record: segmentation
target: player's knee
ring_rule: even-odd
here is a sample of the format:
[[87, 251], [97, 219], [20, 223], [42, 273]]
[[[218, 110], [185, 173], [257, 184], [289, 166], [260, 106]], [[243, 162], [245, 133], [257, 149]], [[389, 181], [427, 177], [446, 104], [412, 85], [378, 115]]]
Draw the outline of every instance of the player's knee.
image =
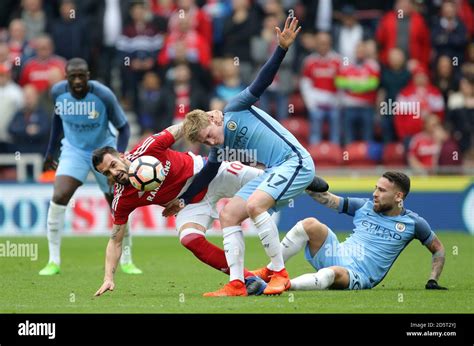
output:
[[325, 226], [325, 225], [320, 222], [316, 218], [312, 217], [311, 218], [307, 218], [302, 221], [303, 227], [305, 231], [311, 239], [313, 237], [321, 234], [321, 232], [324, 232]]
[[249, 199], [246, 206], [247, 212], [250, 217], [254, 218], [266, 211], [267, 211], [257, 200], [253, 199]]
[[220, 212], [219, 215], [219, 219], [222, 227], [227, 227], [240, 224], [238, 219], [237, 221], [235, 214], [228, 208], [224, 207]]

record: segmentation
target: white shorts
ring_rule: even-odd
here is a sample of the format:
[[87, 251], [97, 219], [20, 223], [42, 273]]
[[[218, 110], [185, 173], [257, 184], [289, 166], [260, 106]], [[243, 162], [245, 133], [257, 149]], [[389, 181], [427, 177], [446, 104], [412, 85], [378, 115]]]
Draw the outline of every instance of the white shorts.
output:
[[262, 175], [264, 171], [256, 168], [244, 165], [239, 162], [223, 162], [221, 165], [217, 174], [211, 182], [208, 187], [207, 193], [201, 201], [197, 203], [189, 204], [178, 213], [176, 219], [176, 228], [178, 232], [184, 224], [192, 222], [203, 226], [206, 230], [210, 228], [214, 220], [218, 219], [218, 213], [216, 207], [218, 201], [222, 198], [231, 198], [247, 183], [258, 176]]

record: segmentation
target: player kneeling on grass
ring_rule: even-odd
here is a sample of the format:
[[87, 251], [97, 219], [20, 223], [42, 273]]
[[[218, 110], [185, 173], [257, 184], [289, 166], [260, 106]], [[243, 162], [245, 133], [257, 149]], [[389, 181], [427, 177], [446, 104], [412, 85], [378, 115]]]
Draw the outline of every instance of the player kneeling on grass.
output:
[[[412, 211], [404, 208], [403, 203], [410, 190], [410, 178], [402, 172], [385, 172], [377, 182], [373, 194], [373, 200], [368, 199], [340, 197], [329, 192], [319, 193], [308, 192], [314, 199], [323, 205], [354, 217], [354, 232], [341, 244], [330, 228], [314, 218], [308, 218], [297, 223], [286, 235], [281, 244], [285, 262], [304, 247], [306, 260], [318, 271], [315, 273], [305, 274], [291, 280], [291, 290], [353, 289], [371, 289], [381, 282], [403, 249], [416, 237], [432, 254], [432, 270], [425, 289], [447, 289], [438, 285], [437, 281], [441, 274], [445, 260], [444, 246], [431, 229], [427, 221]], [[268, 282], [272, 274], [271, 265], [253, 272]]]

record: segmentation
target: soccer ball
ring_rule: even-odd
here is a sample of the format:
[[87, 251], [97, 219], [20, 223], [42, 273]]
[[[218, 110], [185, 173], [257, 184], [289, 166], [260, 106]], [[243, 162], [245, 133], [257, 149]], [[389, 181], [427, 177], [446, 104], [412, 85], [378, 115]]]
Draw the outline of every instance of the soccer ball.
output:
[[163, 166], [160, 161], [156, 158], [152, 156], [141, 156], [134, 160], [131, 164], [128, 171], [130, 181], [133, 187], [141, 191], [152, 191], [159, 187], [163, 182], [166, 176]]

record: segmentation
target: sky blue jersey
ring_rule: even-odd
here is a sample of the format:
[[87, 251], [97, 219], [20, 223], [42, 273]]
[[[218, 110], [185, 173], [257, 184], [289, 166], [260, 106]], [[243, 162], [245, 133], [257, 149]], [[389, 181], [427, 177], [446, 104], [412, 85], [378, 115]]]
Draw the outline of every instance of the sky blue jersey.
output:
[[424, 245], [428, 245], [433, 241], [435, 234], [431, 229], [427, 221], [411, 210], [404, 209], [400, 215], [396, 216], [386, 216], [373, 210], [373, 203], [370, 199], [352, 198], [344, 198], [340, 197], [339, 212], [353, 216], [353, 223], [355, 227], [352, 234], [342, 244], [346, 247], [353, 247], [357, 249], [362, 249], [363, 253], [362, 259], [355, 262], [359, 269], [367, 275], [370, 281], [374, 286], [380, 282], [385, 276], [398, 256], [407, 245], [414, 239], [418, 239]]
[[252, 105], [258, 100], [247, 87], [229, 102], [224, 109], [224, 141], [223, 145], [211, 148], [210, 160], [214, 160], [212, 155], [217, 155], [218, 151], [227, 148], [239, 150], [245, 150], [251, 155], [255, 152], [254, 160], [263, 164], [268, 168], [278, 165], [292, 157], [298, 160], [310, 156], [307, 151], [290, 132], [268, 114], [262, 110]]
[[62, 81], [57, 83], [53, 86], [51, 91], [55, 108], [55, 113], [61, 118], [64, 131], [64, 140], [68, 144], [76, 148], [86, 151], [92, 151], [97, 148], [105, 146], [111, 146], [116, 147], [116, 139], [109, 126], [109, 122], [117, 129], [122, 127], [127, 123], [127, 119], [114, 94], [109, 88], [96, 81], [88, 81], [89, 91], [85, 97], [79, 100], [74, 98], [70, 92], [67, 81]]

